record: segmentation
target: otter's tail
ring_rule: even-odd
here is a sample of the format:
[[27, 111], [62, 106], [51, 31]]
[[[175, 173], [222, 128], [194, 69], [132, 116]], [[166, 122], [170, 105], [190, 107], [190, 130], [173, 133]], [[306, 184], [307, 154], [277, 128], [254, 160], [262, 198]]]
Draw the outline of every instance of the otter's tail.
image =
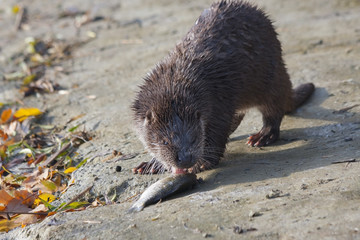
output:
[[315, 88], [314, 84], [310, 83], [305, 83], [307, 84], [303, 84], [294, 89], [293, 88], [292, 99], [292, 106], [288, 109], [287, 113], [290, 113], [296, 109], [300, 106], [311, 96], [315, 89]]

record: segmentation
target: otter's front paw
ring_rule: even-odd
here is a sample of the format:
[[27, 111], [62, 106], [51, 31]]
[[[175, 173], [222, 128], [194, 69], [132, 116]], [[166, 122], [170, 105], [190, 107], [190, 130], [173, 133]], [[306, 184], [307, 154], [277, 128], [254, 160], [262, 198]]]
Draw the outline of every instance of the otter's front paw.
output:
[[154, 158], [151, 161], [147, 162], [143, 162], [136, 167], [132, 169], [133, 173], [136, 174], [160, 174], [165, 172], [166, 170], [166, 168]]

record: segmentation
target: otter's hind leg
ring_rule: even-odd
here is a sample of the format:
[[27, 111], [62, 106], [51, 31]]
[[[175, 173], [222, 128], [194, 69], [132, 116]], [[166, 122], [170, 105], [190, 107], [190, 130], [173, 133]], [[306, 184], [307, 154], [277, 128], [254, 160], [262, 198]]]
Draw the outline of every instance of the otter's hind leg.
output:
[[257, 133], [249, 137], [247, 144], [251, 146], [261, 147], [267, 145], [268, 145], [274, 142], [278, 139], [280, 131], [280, 125], [284, 114], [279, 113], [274, 115], [265, 115], [263, 112], [263, 126], [261, 130]]
[[263, 116], [263, 127], [258, 133], [251, 136], [250, 137], [247, 143], [248, 145], [260, 147], [270, 144], [274, 142], [278, 139], [280, 132], [280, 125], [284, 115], [287, 110], [293, 105], [292, 90], [291, 81], [290, 83], [289, 77], [283, 64], [279, 65], [273, 80], [272, 85], [269, 90], [266, 91], [263, 101], [259, 103], [258, 108]]

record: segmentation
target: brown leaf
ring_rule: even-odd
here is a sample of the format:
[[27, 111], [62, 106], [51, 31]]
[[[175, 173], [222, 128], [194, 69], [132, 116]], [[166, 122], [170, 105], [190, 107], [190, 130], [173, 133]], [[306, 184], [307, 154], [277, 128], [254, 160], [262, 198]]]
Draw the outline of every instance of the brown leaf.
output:
[[7, 109], [3, 111], [1, 115], [1, 123], [3, 123], [7, 122], [10, 118], [12, 114], [12, 110], [11, 109]]
[[[10, 195], [4, 190], [0, 190], [1, 191], [0, 194], [1, 197], [0, 202], [1, 203], [6, 207], [4, 210], [4, 212], [28, 212], [32, 210], [32, 209], [27, 206], [23, 204], [23, 199], [21, 199], [15, 198]], [[10, 215], [8, 214], [3, 213], [1, 214], [0, 212], [0, 216], [4, 217], [2, 218], [6, 218]]]
[[26, 205], [30, 207], [32, 206], [34, 202], [37, 197], [37, 194], [35, 193], [31, 193], [25, 190], [18, 190], [20, 191], [15, 191], [14, 194], [15, 198], [22, 200], [22, 204]]
[[5, 145], [0, 145], [0, 160], [2, 160], [2, 161], [6, 158], [7, 154], [6, 155], [7, 146]]
[[0, 128], [0, 138], [2, 138], [5, 142], [8, 138], [8, 135], [2, 130]]
[[27, 178], [23, 181], [22, 185], [29, 191], [32, 192], [36, 191], [41, 190], [44, 192], [49, 192], [49, 191], [42, 183], [41, 185], [41, 180], [48, 179], [49, 175], [49, 169], [47, 168], [39, 168], [30, 174], [23, 174], [27, 176]]
[[1, 189], [0, 192], [0, 204], [7, 205], [13, 198], [12, 196], [7, 193], [4, 189]]
[[30, 214], [23, 214], [18, 217], [14, 219], [14, 223], [22, 225], [27, 225], [37, 222], [39, 217], [38, 215]]

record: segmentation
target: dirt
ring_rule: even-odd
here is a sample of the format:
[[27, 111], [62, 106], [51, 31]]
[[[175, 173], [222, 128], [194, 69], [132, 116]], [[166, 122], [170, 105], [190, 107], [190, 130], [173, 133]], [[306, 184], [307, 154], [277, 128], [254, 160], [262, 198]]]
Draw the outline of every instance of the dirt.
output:
[[[29, 36], [43, 38], [57, 37], [70, 41], [89, 38], [88, 30], [94, 32], [96, 37], [74, 51], [73, 59], [62, 63], [67, 73], [57, 75], [56, 80], [68, 94], [41, 94], [23, 99], [17, 89], [19, 83], [6, 81], [0, 78], [0, 102], [10, 102], [21, 98], [25, 105], [36, 107], [47, 111], [42, 123], [64, 125], [72, 117], [84, 112], [85, 116], [73, 122], [73, 126], [82, 123], [86, 130], [96, 135], [92, 141], [81, 146], [79, 150], [80, 156], [92, 158], [87, 164], [74, 172], [75, 184], [62, 196], [61, 201], [66, 201], [93, 184], [92, 189], [86, 198], [115, 196], [116, 204], [77, 212], [56, 214], [39, 223], [16, 229], [0, 235], [0, 239], [234, 239], [242, 237], [249, 239], [360, 239], [360, 106], [356, 106], [360, 101], [360, 2], [356, 0], [316, 0], [311, 1], [281, 0], [253, 1], [266, 10], [274, 21], [283, 47], [285, 61], [294, 86], [306, 82], [313, 82], [316, 86], [316, 91], [309, 101], [293, 114], [285, 117], [282, 124], [280, 140], [274, 145], [258, 149], [249, 147], [245, 143], [249, 134], [257, 132], [261, 126], [261, 115], [252, 109], [231, 137], [225, 156], [217, 168], [198, 174], [203, 180], [195, 189], [176, 196], [170, 200], [148, 207], [136, 214], [125, 214], [134, 201], [128, 198], [142, 191], [152, 183], [165, 176], [140, 176], [131, 174], [131, 168], [149, 158], [132, 129], [132, 118], [129, 106], [143, 77], [182, 37], [192, 25], [203, 9], [210, 5], [211, 1], [201, 0], [197, 1], [133, 0], [97, 2], [93, 1], [15, 1], [5, 0], [0, 7], [0, 74], [15, 69], [10, 57], [24, 47], [24, 39]], [[69, 6], [90, 12], [94, 16], [103, 16], [102, 20], [91, 22], [75, 29], [74, 18], [58, 18], [59, 14]], [[29, 15], [28, 30], [14, 31], [15, 16], [8, 11], [16, 2], [27, 6]], [[113, 159], [101, 161], [115, 149], [130, 157], [126, 160]], [[278, 193], [269, 198], [270, 193]]]

